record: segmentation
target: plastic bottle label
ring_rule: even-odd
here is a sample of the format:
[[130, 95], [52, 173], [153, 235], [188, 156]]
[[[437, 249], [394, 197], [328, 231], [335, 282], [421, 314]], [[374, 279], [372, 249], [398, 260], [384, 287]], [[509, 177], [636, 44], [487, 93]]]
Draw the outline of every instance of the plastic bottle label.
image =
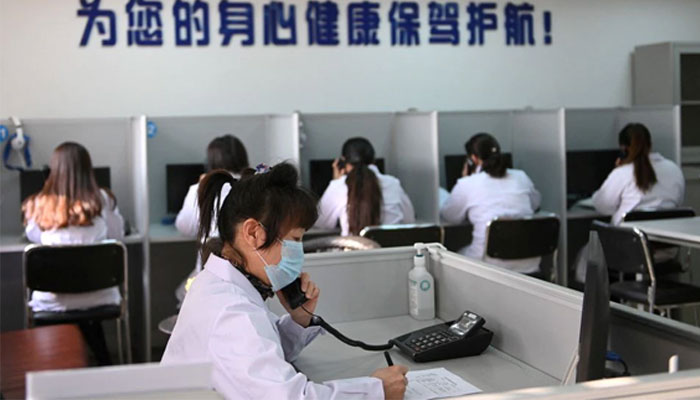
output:
[[430, 282], [427, 280], [422, 280], [420, 284], [420, 289], [423, 291], [428, 291], [431, 287]]

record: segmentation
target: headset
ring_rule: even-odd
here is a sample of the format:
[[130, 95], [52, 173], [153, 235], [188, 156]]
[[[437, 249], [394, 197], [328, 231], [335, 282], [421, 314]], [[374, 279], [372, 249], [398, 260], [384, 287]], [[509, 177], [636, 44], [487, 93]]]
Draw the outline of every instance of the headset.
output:
[[[21, 122], [17, 117], [11, 116], [10, 119], [15, 126], [15, 133], [9, 137], [9, 139], [5, 146], [3, 153], [3, 163], [6, 168], [10, 170], [16, 170], [21, 171], [32, 166], [31, 154], [29, 149], [30, 137], [25, 135], [23, 131], [23, 127]], [[19, 153], [20, 157], [23, 161], [23, 165], [12, 165], [9, 160], [13, 150]]]

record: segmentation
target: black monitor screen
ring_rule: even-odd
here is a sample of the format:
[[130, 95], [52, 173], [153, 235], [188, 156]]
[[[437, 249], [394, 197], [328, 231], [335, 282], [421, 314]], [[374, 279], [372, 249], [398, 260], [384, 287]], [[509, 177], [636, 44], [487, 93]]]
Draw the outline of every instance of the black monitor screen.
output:
[[186, 195], [190, 186], [198, 182], [201, 175], [205, 172], [205, 168], [204, 164], [168, 164], [166, 167], [166, 191], [167, 211], [170, 215], [178, 213], [182, 206]]
[[567, 196], [572, 198], [581, 199], [589, 197], [600, 187], [610, 173], [615, 167], [615, 163], [619, 155], [619, 150], [597, 150], [595, 151], [570, 151], [566, 153]]
[[[447, 191], [451, 191], [456, 183], [462, 176], [463, 167], [466, 160], [466, 154], [462, 154], [460, 155], [448, 155], [444, 156], [445, 171]], [[513, 162], [511, 153], [503, 153], [502, 155], [505, 159], [508, 168], [513, 168]]]
[[[28, 197], [42, 190], [45, 181], [48, 177], [50, 173], [50, 168], [45, 168], [41, 170], [26, 170], [20, 172], [20, 191], [21, 203]], [[94, 167], [93, 170], [98, 186], [101, 187], [111, 189], [111, 182], [110, 167]]]
[[[332, 167], [334, 160], [330, 159], [331, 160], [310, 160], [310, 174], [311, 188], [320, 198], [332, 179], [333, 175]], [[380, 172], [385, 173], [384, 164], [384, 158], [376, 158], [375, 163]]]

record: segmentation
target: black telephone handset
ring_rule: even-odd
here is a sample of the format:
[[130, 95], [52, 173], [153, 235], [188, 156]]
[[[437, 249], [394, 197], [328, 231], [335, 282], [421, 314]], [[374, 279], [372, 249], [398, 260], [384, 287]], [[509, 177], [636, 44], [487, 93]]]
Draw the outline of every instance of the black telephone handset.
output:
[[472, 157], [468, 155], [466, 158], [466, 167], [467, 165], [466, 172], [466, 176], [469, 176], [476, 171], [476, 166], [474, 162], [471, 158]]
[[416, 362], [423, 362], [441, 360], [481, 354], [489, 345], [493, 337], [493, 332], [483, 327], [485, 320], [481, 316], [466, 310], [459, 319], [439, 324], [402, 335], [390, 341]]
[[298, 278], [290, 284], [283, 288], [281, 290], [287, 302], [291, 309], [295, 309], [304, 304], [307, 300], [305, 293], [301, 289], [301, 280], [302, 279]]

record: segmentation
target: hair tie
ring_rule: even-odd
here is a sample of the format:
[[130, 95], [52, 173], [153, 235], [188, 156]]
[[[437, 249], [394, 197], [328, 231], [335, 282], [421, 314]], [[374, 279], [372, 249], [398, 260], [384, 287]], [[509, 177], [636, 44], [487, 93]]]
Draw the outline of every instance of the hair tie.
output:
[[255, 168], [255, 175], [262, 174], [266, 173], [270, 171], [270, 167], [267, 164], [263, 163], [259, 163]]

